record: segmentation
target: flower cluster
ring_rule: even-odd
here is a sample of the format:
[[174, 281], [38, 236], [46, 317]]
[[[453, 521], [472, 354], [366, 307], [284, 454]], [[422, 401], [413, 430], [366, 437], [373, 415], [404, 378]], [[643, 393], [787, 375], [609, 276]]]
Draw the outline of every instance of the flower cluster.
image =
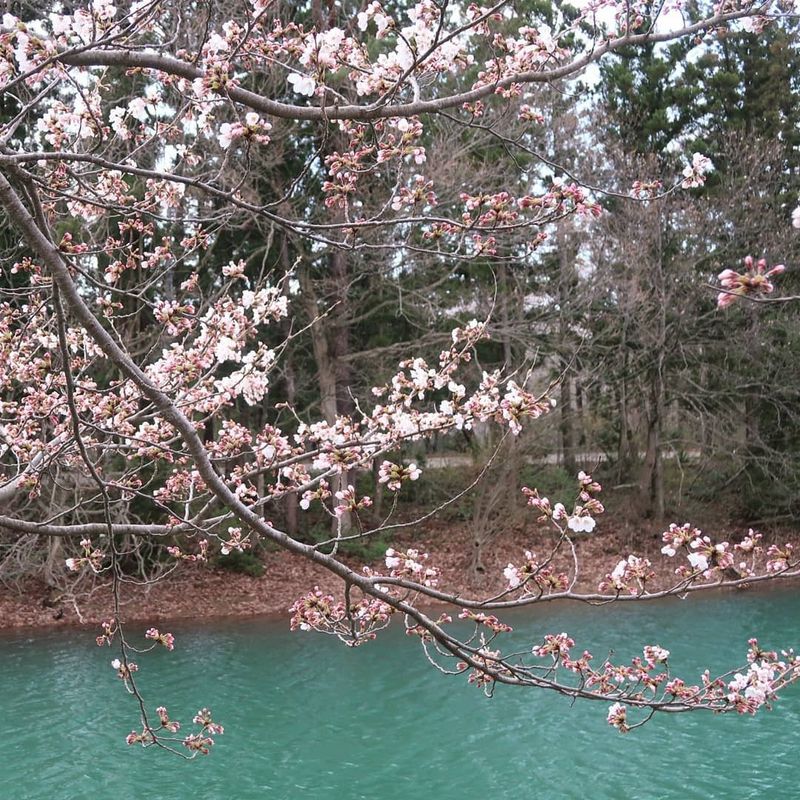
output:
[[780, 264], [768, 269], [766, 260], [762, 258], [755, 262], [751, 255], [744, 258], [744, 271], [740, 273], [728, 268], [719, 273], [718, 278], [724, 291], [719, 293], [717, 299], [718, 307], [723, 308], [731, 305], [742, 297], [759, 296], [772, 293], [775, 287], [770, 278], [780, 275], [785, 271], [785, 266]]
[[651, 562], [646, 558], [641, 558], [632, 554], [625, 559], [620, 560], [611, 573], [607, 574], [599, 586], [599, 591], [606, 591], [610, 589], [617, 593], [626, 591], [632, 594], [644, 594], [646, 582], [655, 576]]
[[415, 549], [409, 549], [405, 551], [399, 551], [392, 548], [388, 548], [385, 555], [385, 563], [391, 577], [407, 579], [431, 587], [436, 587], [441, 573], [439, 569], [426, 564], [429, 558], [428, 553], [423, 553]]
[[156, 709], [156, 713], [159, 718], [161, 728], [169, 733], [176, 733], [181, 727], [180, 722], [170, 719], [167, 710], [164, 706], [161, 706]]
[[528, 499], [528, 505], [536, 509], [539, 513], [538, 521], [543, 523], [552, 520], [562, 530], [561, 522], [565, 522], [567, 528], [574, 532], [581, 532], [590, 533], [596, 528], [596, 521], [594, 517], [603, 513], [605, 509], [602, 503], [594, 496], [602, 490], [601, 485], [585, 472], [581, 471], [578, 474], [578, 495], [574, 504], [572, 512], [567, 512], [566, 507], [561, 503], [551, 504], [548, 498], [540, 496], [538, 490], [523, 487], [522, 492]]
[[139, 671], [136, 663], [128, 661], [123, 661], [119, 659], [115, 659], [111, 661], [112, 668], [116, 671], [119, 678], [126, 682], [131, 678], [132, 673]]
[[102, 565], [106, 554], [101, 550], [93, 546], [90, 539], [84, 538], [80, 542], [83, 553], [81, 557], [75, 558], [67, 558], [65, 562], [67, 569], [75, 572], [79, 571], [87, 564], [93, 572], [98, 573], [102, 570]]
[[604, 513], [604, 506], [594, 495], [600, 492], [602, 487], [589, 475], [581, 470], [578, 474], [579, 491], [578, 500], [575, 505], [572, 513], [567, 520], [567, 527], [576, 532], [592, 532], [596, 525], [595, 516]]
[[375, 638], [378, 631], [386, 627], [394, 610], [389, 604], [378, 599], [366, 596], [360, 600], [347, 605], [316, 588], [296, 601], [289, 610], [291, 614], [290, 629], [308, 631], [313, 630], [334, 635], [349, 646], [355, 647]]
[[188, 750], [194, 754], [209, 755], [210, 749], [213, 745], [214, 741], [211, 737], [200, 734], [191, 734], [184, 738], [182, 743]]
[[337, 517], [341, 517], [348, 513], [356, 513], [360, 510], [371, 506], [372, 502], [371, 498], [367, 496], [357, 497], [354, 485], [349, 485], [344, 489], [336, 492], [335, 497], [340, 502], [334, 507], [334, 512]]
[[629, 728], [627, 724], [627, 708], [624, 704], [616, 702], [610, 706], [607, 716], [607, 722], [621, 733], [625, 733], [629, 731]]
[[591, 667], [592, 654], [585, 651], [579, 659], [572, 659], [571, 654], [574, 642], [565, 632], [557, 635], [547, 634], [542, 644], [534, 647], [531, 653], [537, 657], [547, 657], [552, 662], [549, 669], [553, 672], [562, 667], [576, 676], [583, 687], [617, 699], [608, 711], [608, 723], [623, 733], [632, 729], [627, 717], [629, 704], [645, 705], [649, 702], [667, 702], [675, 698], [686, 708], [709, 708], [719, 712], [753, 713], [774, 699], [777, 691], [800, 676], [800, 659], [790, 650], [780, 654], [760, 648], [756, 639], [749, 640], [746, 669], [736, 672], [726, 681], [724, 677], [712, 679], [707, 671], [702, 674], [700, 684], [690, 685], [680, 678], [670, 676], [668, 664], [670, 652], [657, 644], [643, 647], [643, 657], [634, 657], [629, 664], [617, 664], [607, 659], [597, 668]]
[[569, 658], [570, 652], [575, 643], [565, 632], [558, 634], [549, 634], [545, 635], [542, 645], [535, 645], [531, 651], [534, 656], [539, 657], [551, 656], [554, 661], [564, 660]]
[[477, 625], [486, 627], [495, 634], [513, 631], [511, 626], [501, 622], [495, 615], [487, 615], [481, 612], [477, 612], [467, 609], [463, 609], [459, 616], [460, 619], [466, 619], [472, 621]]
[[759, 645], [757, 639], [753, 638], [748, 641], [749, 646], [747, 660], [749, 665], [745, 671], [736, 672], [726, 686], [720, 681], [713, 683], [717, 694], [722, 694], [728, 702], [740, 713], [754, 714], [761, 706], [768, 706], [776, 697], [777, 690], [800, 674], [800, 658], [792, 651], [783, 651], [780, 655], [776, 652], [763, 650]]
[[[223, 726], [213, 721], [211, 713], [206, 707], [197, 712], [193, 718], [193, 723], [202, 727], [199, 732], [187, 735], [180, 741], [194, 756], [199, 754], [208, 755], [214, 743], [213, 737], [224, 733]], [[128, 745], [139, 744], [146, 746], [153, 744], [167, 734], [176, 734], [181, 728], [181, 723], [170, 718], [167, 710], [163, 705], [155, 709], [159, 720], [158, 728], [145, 726], [141, 732], [133, 731], [125, 738]]]
[[421, 471], [414, 462], [405, 467], [401, 466], [387, 460], [384, 460], [380, 466], [379, 471], [379, 482], [385, 484], [389, 490], [394, 492], [399, 491], [404, 481], [415, 481], [420, 477]]
[[663, 183], [659, 180], [655, 180], [647, 182], [638, 180], [633, 183], [631, 190], [631, 196], [637, 199], [642, 200], [650, 199], [658, 195], [663, 189]]
[[421, 175], [414, 175], [411, 187], [400, 187], [391, 204], [392, 210], [399, 211], [405, 207], [416, 208], [431, 208], [437, 205], [438, 201], [435, 193], [433, 190], [433, 183], [427, 180]]
[[149, 628], [145, 634], [145, 638], [152, 640], [158, 644], [160, 644], [170, 651], [174, 650], [174, 635], [171, 633], [162, 633], [156, 628]]
[[[498, 676], [510, 674], [508, 670], [503, 664], [500, 650], [492, 650], [487, 647], [481, 647], [473, 657], [479, 666], [472, 666], [468, 676], [468, 682], [482, 689], [489, 695]], [[460, 671], [465, 671], [471, 667], [466, 661], [457, 662], [456, 669]]]
[[141, 732], [133, 731], [127, 735], [125, 740], [128, 745], [140, 744], [143, 746], [151, 745], [155, 740], [152, 732], [144, 728]]
[[227, 555], [233, 551], [239, 552], [243, 552], [251, 547], [251, 542], [248, 534], [244, 536], [240, 527], [228, 527], [228, 537], [223, 540], [220, 550], [222, 555]]
[[244, 122], [224, 123], [220, 124], [218, 138], [221, 149], [228, 149], [234, 141], [241, 139], [263, 145], [269, 144], [270, 140], [268, 133], [272, 127], [270, 123], [264, 120], [255, 112], [248, 112], [245, 116]]
[[765, 552], [761, 543], [762, 535], [750, 528], [743, 540], [732, 545], [726, 541], [716, 542], [688, 523], [680, 526], [673, 523], [662, 536], [664, 544], [660, 552], [671, 558], [682, 552], [687, 557], [688, 565], [680, 565], [675, 571], [680, 576], [693, 579], [700, 575], [706, 579], [718, 578], [722, 574], [745, 578], [755, 576], [758, 557], [766, 555], [766, 574], [784, 572], [793, 565], [791, 544], [771, 545]]
[[708, 174], [714, 170], [714, 165], [710, 159], [696, 152], [693, 156], [691, 164], [686, 166], [683, 170], [683, 179], [681, 185], [684, 188], [696, 188], [704, 185]]
[[115, 620], [108, 619], [101, 622], [102, 634], [96, 637], [96, 644], [99, 646], [110, 646], [117, 631], [117, 625]]
[[781, 546], [772, 545], [768, 548], [767, 553], [768, 560], [766, 564], [767, 573], [777, 573], [782, 572], [788, 569], [792, 559], [793, 547], [789, 542]]
[[643, 648], [643, 653], [645, 661], [651, 668], [657, 664], [662, 663], [666, 663], [670, 655], [669, 651], [657, 645], [648, 645]]
[[197, 712], [193, 718], [193, 723], [202, 726], [202, 733], [206, 734], [219, 735], [224, 733], [224, 729], [223, 726], [213, 722], [211, 713], [208, 708], [203, 708]]
[[507, 590], [512, 591], [520, 589], [529, 594], [538, 594], [565, 591], [569, 585], [569, 576], [565, 573], [556, 571], [550, 564], [540, 564], [532, 551], [524, 551], [525, 562], [519, 566], [511, 563], [502, 571], [507, 583]]
[[[434, 640], [430, 630], [426, 627], [418, 623], [412, 623], [406, 617], [406, 635], [411, 636], [416, 636], [424, 645]], [[453, 623], [452, 617], [446, 613], [442, 613], [436, 621], [436, 625], [440, 627], [445, 624]]]
[[300, 500], [299, 505], [301, 509], [306, 510], [310, 508], [312, 502], [316, 500], [322, 501], [331, 497], [330, 486], [326, 480], [321, 478], [317, 487], [313, 490], [309, 489], [304, 492]]
[[164, 326], [166, 333], [170, 336], [175, 337], [192, 330], [194, 323], [192, 318], [194, 314], [194, 306], [190, 303], [181, 303], [177, 301], [164, 301], [156, 302], [153, 309], [154, 316], [159, 323]]
[[207, 561], [208, 540], [202, 538], [198, 543], [199, 553], [186, 553], [180, 548], [176, 546], [168, 546], [165, 550], [174, 558], [187, 563], [201, 563]]

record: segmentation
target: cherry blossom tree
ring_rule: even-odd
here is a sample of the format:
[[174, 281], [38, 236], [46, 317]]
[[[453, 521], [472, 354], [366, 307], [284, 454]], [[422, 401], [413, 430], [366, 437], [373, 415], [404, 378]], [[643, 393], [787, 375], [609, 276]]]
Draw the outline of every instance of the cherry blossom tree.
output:
[[[289, 345], [332, 312], [323, 307], [305, 324], [296, 324], [298, 262], [255, 276], [236, 258], [209, 275], [210, 252], [247, 221], [306, 244], [305, 252], [380, 258], [396, 268], [417, 253], [450, 265], [491, 255], [499, 264], [525, 260], [561, 219], [588, 220], [599, 213], [602, 190], [574, 178], [543, 182], [532, 167], [506, 188], [479, 184], [480, 174], [453, 186], [428, 163], [430, 133], [442, 119], [468, 136], [480, 129], [501, 143], [511, 163], [537, 161], [524, 130], [548, 124], [536, 106], [539, 87], [568, 86], [589, 67], [619, 48], [709, 36], [728, 24], [760, 29], [793, 10], [788, 2], [725, 0], [698, 17], [676, 0], [654, 13], [650, 4], [600, 0], [538, 12], [503, 1], [487, 6], [431, 0], [405, 4], [312, 2], [300, 10], [268, 0], [210, 10], [193, 2], [95, 0], [85, 7], [23, 19], [6, 14], [0, 27], [0, 83], [13, 111], [3, 123], [0, 151], [0, 204], [20, 246], [6, 268], [0, 322], [2, 386], [2, 529], [18, 537], [45, 536], [64, 543], [65, 568], [76, 574], [108, 574], [115, 598], [97, 644], [116, 648], [112, 668], [138, 701], [141, 723], [127, 741], [189, 755], [206, 754], [222, 729], [206, 708], [194, 715], [195, 732], [185, 735], [162, 705], [153, 710], [136, 686], [138, 653], [150, 647], [180, 647], [171, 633], [150, 627], [138, 643], [119, 606], [128, 554], [144, 540], [166, 548], [173, 564], [202, 562], [214, 551], [244, 551], [259, 537], [326, 569], [342, 582], [338, 597], [313, 588], [291, 608], [291, 627], [328, 633], [356, 647], [398, 616], [438, 670], [465, 676], [489, 695], [498, 684], [528, 686], [611, 703], [608, 723], [624, 733], [659, 713], [697, 710], [755, 712], [800, 675], [798, 656], [749, 643], [740, 669], [690, 682], [672, 674], [667, 649], [651, 643], [629, 664], [594, 659], [565, 633], [547, 634], [521, 653], [504, 652], [502, 610], [538, 603], [640, 601], [799, 574], [790, 546], [763, 548], [755, 531], [736, 544], [716, 540], [687, 524], [664, 532], [664, 554], [681, 562], [655, 586], [651, 562], [632, 553], [623, 556], [594, 593], [579, 593], [575, 536], [591, 534], [603, 509], [598, 482], [580, 472], [574, 498], [552, 501], [522, 486], [534, 515], [557, 534], [544, 553], [526, 550], [504, 570], [507, 588], [496, 597], [464, 597], [447, 590], [427, 553], [389, 549], [382, 571], [352, 569], [338, 555], [343, 543], [396, 529], [391, 512], [376, 526], [361, 524], [372, 497], [359, 493], [347, 476], [377, 462], [377, 483], [394, 496], [421, 473], [397, 455], [403, 444], [490, 422], [511, 438], [554, 405], [547, 396], [533, 393], [522, 372], [472, 370], [488, 319], [456, 327], [437, 359], [409, 353], [389, 380], [345, 415], [338, 408], [311, 422], [289, 409], [289, 424], [246, 425], [248, 407], [270, 407], [271, 381]], [[270, 510], [287, 497], [327, 510], [335, 524], [330, 539], [310, 545], [269, 522]], [[666, 187], [643, 176], [629, 192], [640, 201], [702, 185], [713, 164], [696, 154]], [[778, 269], [746, 264], [746, 272], [724, 272], [720, 300], [770, 291]], [[253, 187], [258, 169], [277, 147], [297, 170], [268, 201]], [[472, 627], [466, 637], [447, 611], [433, 616], [424, 608], [435, 600]], [[320, 185], [319, 198], [299, 195], [310, 176]]]

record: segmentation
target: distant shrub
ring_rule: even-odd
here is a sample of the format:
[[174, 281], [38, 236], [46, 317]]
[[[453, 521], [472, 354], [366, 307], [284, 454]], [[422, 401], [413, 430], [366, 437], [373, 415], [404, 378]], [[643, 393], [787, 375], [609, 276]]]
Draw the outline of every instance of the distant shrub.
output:
[[264, 565], [260, 558], [256, 554], [246, 551], [240, 552], [235, 550], [226, 555], [219, 555], [214, 562], [215, 566], [237, 573], [249, 575], [251, 577], [260, 577], [264, 572]]
[[[363, 539], [351, 539], [340, 542], [336, 552], [346, 557], [357, 558], [366, 562], [378, 560], [384, 557], [386, 549], [391, 545], [391, 541], [387, 535], [368, 536]], [[327, 541], [332, 538], [331, 530], [329, 525], [323, 524], [312, 526], [303, 537], [304, 541], [311, 544]], [[333, 544], [325, 545], [324, 549], [327, 553], [333, 548]], [[355, 530], [348, 535], [355, 535]]]

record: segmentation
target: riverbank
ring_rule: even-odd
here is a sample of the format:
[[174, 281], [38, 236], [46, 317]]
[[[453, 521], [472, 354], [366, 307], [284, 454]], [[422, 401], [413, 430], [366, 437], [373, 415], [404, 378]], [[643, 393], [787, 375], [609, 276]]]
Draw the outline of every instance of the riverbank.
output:
[[[282, 551], [264, 553], [264, 573], [259, 577], [201, 565], [181, 564], [169, 576], [150, 584], [125, 583], [121, 591], [122, 617], [128, 623], [156, 624], [164, 621], [266, 616], [288, 619], [288, 610], [294, 601], [315, 586], [339, 596], [342, 582], [321, 568]], [[541, 559], [551, 550], [554, 539], [539, 528], [510, 531], [492, 539], [484, 548], [483, 571], [476, 573], [472, 566], [473, 541], [469, 527], [450, 524], [433, 525], [413, 536], [398, 536], [392, 545], [398, 549], [415, 548], [430, 554], [429, 563], [441, 569], [440, 588], [469, 598], [489, 597], [507, 588], [503, 570], [509, 563], [522, 564], [524, 550], [533, 550]], [[41, 583], [30, 582], [16, 589], [3, 588], [0, 597], [0, 629], [80, 627], [94, 627], [110, 615], [113, 601], [109, 582], [99, 582], [76, 597], [61, 595]], [[596, 592], [601, 579], [629, 552], [650, 559], [657, 577], [647, 584], [650, 590], [668, 587], [679, 562], [662, 556], [660, 534], [602, 522], [594, 534], [581, 536], [575, 543], [580, 570], [575, 589], [584, 592]], [[567, 547], [554, 561], [555, 568], [566, 570], [573, 559]], [[738, 541], [742, 535], [738, 531], [715, 531], [715, 540]], [[369, 565], [377, 571], [386, 570], [380, 558]], [[343, 559], [356, 569], [362, 567], [363, 561]], [[800, 551], [800, 537], [793, 538], [796, 552]], [[786, 534], [775, 539], [784, 543]]]

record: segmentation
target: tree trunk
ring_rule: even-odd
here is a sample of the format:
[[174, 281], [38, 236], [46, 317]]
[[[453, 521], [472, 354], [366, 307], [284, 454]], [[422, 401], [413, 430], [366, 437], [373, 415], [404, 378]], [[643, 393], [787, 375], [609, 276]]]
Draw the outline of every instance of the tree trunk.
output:
[[640, 484], [642, 494], [648, 514], [655, 520], [662, 520], [665, 512], [663, 463], [662, 453], [663, 431], [666, 401], [665, 394], [666, 336], [666, 299], [662, 234], [664, 223], [662, 217], [663, 209], [659, 207], [654, 223], [656, 227], [655, 243], [653, 255], [653, 268], [651, 273], [652, 289], [650, 294], [652, 305], [652, 318], [650, 322], [655, 333], [651, 355], [652, 359], [648, 376], [649, 387], [646, 452]]
[[[296, 537], [299, 526], [299, 498], [296, 492], [292, 492], [286, 496], [284, 503], [286, 531], [291, 537]], [[286, 395], [287, 401], [290, 407], [296, 407], [296, 394], [295, 371], [291, 351], [288, 351], [285, 366]]]
[[557, 225], [557, 239], [559, 266], [559, 343], [561, 376], [559, 406], [559, 426], [562, 461], [565, 471], [574, 476], [577, 472], [575, 455], [577, 440], [575, 426], [575, 417], [572, 393], [572, 382], [571, 345], [569, 312], [572, 292], [575, 282], [573, 255], [567, 231], [565, 220], [560, 220]]
[[663, 385], [659, 377], [653, 377], [647, 413], [647, 432], [645, 456], [640, 479], [640, 489], [646, 511], [654, 520], [663, 520], [665, 509], [662, 445], [662, 435], [664, 406]]
[[321, 312], [318, 304], [316, 292], [307, 265], [301, 265], [299, 269], [299, 279], [301, 286], [301, 295], [309, 321], [313, 323], [310, 328], [312, 346], [317, 372], [317, 379], [320, 396], [320, 411], [324, 419], [330, 424], [334, 424], [337, 414], [337, 392], [336, 369], [335, 363], [330, 351], [327, 333], [327, 323], [324, 317], [318, 318]]
[[340, 250], [334, 250], [330, 256], [329, 263], [336, 301], [336, 305], [331, 314], [330, 339], [330, 351], [336, 383], [336, 409], [338, 414], [351, 414], [355, 408], [351, 394], [352, 378], [352, 370], [350, 360], [350, 331], [348, 301], [348, 269], [346, 253]]
[[504, 366], [507, 368], [513, 364], [513, 356], [511, 342], [511, 328], [509, 304], [510, 297], [509, 296], [510, 291], [506, 263], [501, 260], [497, 265], [498, 287], [498, 297], [500, 317], [502, 329], [500, 335], [500, 339], [503, 349]]
[[618, 403], [619, 431], [617, 459], [617, 482], [621, 484], [627, 482], [630, 476], [632, 464], [631, 439], [631, 429], [629, 416], [630, 412], [628, 398], [628, 391], [627, 380], [623, 377], [619, 385]]
[[[330, 424], [334, 424], [338, 415], [342, 410], [339, 403], [349, 408], [353, 405], [349, 393], [349, 383], [342, 382], [350, 373], [349, 366], [343, 357], [349, 350], [349, 331], [345, 319], [344, 300], [346, 296], [346, 264], [343, 253], [336, 252], [330, 257], [331, 270], [337, 280], [336, 287], [340, 302], [335, 311], [333, 327], [324, 316], [312, 324], [310, 330], [320, 395], [320, 409], [325, 420]], [[310, 320], [316, 319], [320, 313], [315, 287], [307, 266], [302, 266], [299, 272], [303, 301]], [[333, 535], [346, 534], [352, 527], [351, 515], [346, 513], [332, 521]], [[344, 472], [336, 476], [332, 483], [332, 490], [336, 492], [346, 489], [351, 480], [351, 474]]]

